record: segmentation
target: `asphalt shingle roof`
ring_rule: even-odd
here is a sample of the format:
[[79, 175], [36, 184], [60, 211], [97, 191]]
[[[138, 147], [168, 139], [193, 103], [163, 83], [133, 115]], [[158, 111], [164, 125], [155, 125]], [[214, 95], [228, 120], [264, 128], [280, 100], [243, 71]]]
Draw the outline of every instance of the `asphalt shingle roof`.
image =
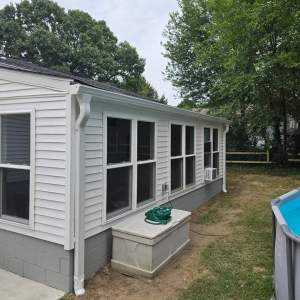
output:
[[9, 58], [4, 56], [0, 56], [0, 68], [12, 69], [15, 70], [34, 73], [63, 78], [71, 79], [76, 83], [80, 83], [89, 86], [103, 90], [114, 92], [121, 94], [132, 96], [152, 101], [156, 101], [150, 98], [141, 96], [135, 93], [128, 91], [124, 89], [121, 89], [115, 86], [110, 83], [106, 83], [93, 80], [73, 75], [69, 73], [58, 71], [53, 69], [29, 62], [25, 60], [21, 59]]

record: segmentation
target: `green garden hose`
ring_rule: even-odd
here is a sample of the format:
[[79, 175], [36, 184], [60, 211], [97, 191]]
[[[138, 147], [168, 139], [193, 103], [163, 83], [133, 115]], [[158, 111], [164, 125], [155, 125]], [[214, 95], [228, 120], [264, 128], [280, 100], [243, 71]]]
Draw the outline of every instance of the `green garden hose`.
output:
[[145, 214], [145, 222], [156, 225], [165, 224], [167, 224], [171, 219], [171, 208], [159, 207], [155, 207], [155, 208], [148, 210]]

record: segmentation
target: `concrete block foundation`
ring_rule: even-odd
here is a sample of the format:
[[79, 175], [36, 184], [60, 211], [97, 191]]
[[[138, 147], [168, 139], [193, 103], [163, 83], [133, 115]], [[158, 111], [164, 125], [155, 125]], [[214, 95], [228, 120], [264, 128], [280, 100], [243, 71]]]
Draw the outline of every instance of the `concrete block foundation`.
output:
[[35, 281], [45, 284], [54, 288], [68, 292], [73, 290], [73, 251], [66, 251], [63, 246], [23, 235], [3, 230], [0, 230], [0, 268]]

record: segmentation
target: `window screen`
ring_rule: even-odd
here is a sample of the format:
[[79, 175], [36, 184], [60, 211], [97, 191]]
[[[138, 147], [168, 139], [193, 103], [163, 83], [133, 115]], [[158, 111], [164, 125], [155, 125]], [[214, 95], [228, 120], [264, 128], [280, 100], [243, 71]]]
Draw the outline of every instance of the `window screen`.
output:
[[6, 115], [2, 115], [1, 118], [1, 163], [8, 163], [18, 165], [30, 165], [30, 114], [10, 114]]
[[186, 185], [190, 185], [194, 183], [195, 183], [195, 157], [193, 156], [189, 157], [186, 157]]
[[148, 164], [144, 164], [138, 165], [137, 176], [137, 202], [138, 204], [148, 200], [152, 200], [154, 197], [154, 163], [150, 163]]
[[108, 118], [107, 121], [107, 163], [112, 164], [126, 162], [130, 162], [131, 149], [130, 145], [131, 145], [131, 120], [112, 118]]
[[29, 219], [29, 194], [30, 172], [27, 170], [23, 170], [11, 169], [3, 168], [1, 172], [2, 180], [2, 214], [13, 217], [25, 219]]
[[194, 138], [195, 140], [194, 131], [194, 127], [190, 126], [186, 126], [186, 155], [189, 155], [194, 153]]
[[171, 161], [171, 190], [173, 191], [182, 188], [182, 177], [183, 179], [182, 170], [182, 166], [183, 160], [181, 159], [174, 159], [172, 160]]
[[171, 125], [171, 156], [180, 156], [182, 153], [182, 126], [180, 125]]
[[218, 129], [213, 129], [213, 151], [218, 151]]
[[131, 206], [131, 173], [132, 167], [122, 167], [120, 168], [111, 169], [107, 170], [107, 214], [117, 211], [129, 209]]
[[138, 121], [138, 161], [154, 159], [154, 123], [150, 122], [148, 122]]
[[30, 192], [30, 147], [31, 143], [30, 138], [30, 114], [9, 114], [5, 115], [1, 115], [1, 163], [4, 167], [0, 167], [1, 187], [1, 214], [2, 218], [9, 218], [10, 220], [19, 221], [19, 219], [29, 220]]

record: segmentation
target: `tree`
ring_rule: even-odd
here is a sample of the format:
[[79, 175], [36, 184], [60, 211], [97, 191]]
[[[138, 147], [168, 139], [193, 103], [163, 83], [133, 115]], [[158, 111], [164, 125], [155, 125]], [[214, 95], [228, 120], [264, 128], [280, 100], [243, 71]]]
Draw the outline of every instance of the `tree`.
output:
[[118, 43], [117, 39], [107, 26], [105, 22], [94, 20], [89, 14], [79, 10], [72, 10], [66, 11], [55, 2], [48, 0], [24, 0], [17, 4], [6, 5], [0, 12], [0, 48], [5, 56], [25, 59], [38, 64], [76, 75], [101, 81], [114, 83], [118, 86], [160, 101], [157, 92], [148, 84], [143, 76], [145, 65], [145, 60], [140, 58], [135, 48], [127, 42]]
[[196, 106], [205, 103], [211, 108], [225, 108], [230, 111], [233, 118], [237, 117], [247, 120], [250, 129], [255, 131], [258, 136], [264, 136], [271, 125], [273, 129], [273, 151], [278, 162], [285, 163], [287, 159], [287, 124], [288, 116], [298, 117], [300, 106], [300, 1], [276, 0], [267, 1], [255, 0], [179, 0], [180, 11], [172, 14], [165, 33], [167, 40], [165, 44], [166, 56], [170, 61], [166, 69], [167, 78], [179, 89], [184, 101], [191, 101]]

